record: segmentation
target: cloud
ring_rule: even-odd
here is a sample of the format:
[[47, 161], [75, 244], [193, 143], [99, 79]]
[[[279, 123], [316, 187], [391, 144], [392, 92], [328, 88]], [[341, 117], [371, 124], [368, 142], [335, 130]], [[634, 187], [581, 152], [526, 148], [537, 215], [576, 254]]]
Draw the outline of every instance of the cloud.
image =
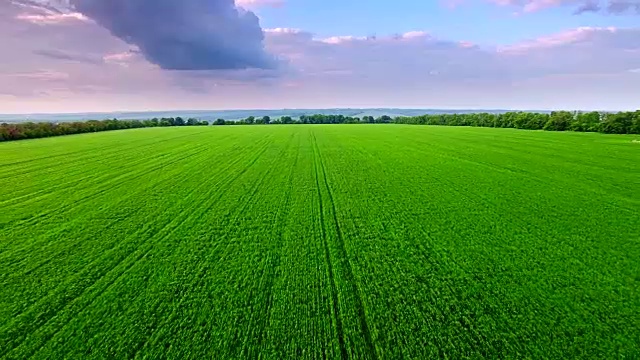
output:
[[19, 20], [21, 20], [36, 24], [47, 25], [54, 25], [59, 24], [70, 23], [79, 21], [82, 22], [86, 22], [90, 20], [81, 13], [74, 12], [71, 13], [57, 14], [58, 13], [42, 15], [38, 14], [20, 14], [15, 17]]
[[103, 58], [105, 62], [109, 62], [118, 63], [126, 62], [128, 61], [136, 55], [136, 53], [132, 51], [126, 51], [128, 52], [117, 53], [105, 55]]
[[100, 64], [105, 61], [101, 58], [95, 57], [87, 54], [70, 52], [59, 50], [35, 50], [34, 53], [41, 56], [56, 60], [59, 60], [75, 62], [89, 64]]
[[549, 8], [563, 6], [570, 6], [575, 8], [574, 14], [579, 14], [591, 12], [606, 12], [612, 14], [620, 14], [633, 13], [640, 14], [640, 0], [487, 0], [500, 6], [511, 6], [520, 8], [525, 12], [534, 12]]
[[[150, 62], [168, 70], [209, 70], [257, 68], [268, 69], [276, 66], [274, 59], [264, 51], [263, 41], [264, 35], [256, 15], [252, 12], [236, 6], [233, 0], [108, 0], [10, 0], [15, 4], [44, 12], [40, 14], [24, 14], [18, 17], [22, 20], [40, 24], [57, 24], [73, 20], [92, 20], [109, 31], [114, 36], [139, 49], [141, 54]], [[253, 1], [243, 3], [256, 5], [265, 1]], [[272, 0], [267, 3], [276, 4]]]
[[617, 29], [613, 27], [604, 28], [592, 27], [580, 27], [578, 28], [531, 40], [498, 48], [498, 52], [511, 53], [519, 53], [540, 50], [578, 43], [584, 41], [593, 41], [594, 37], [603, 34], [615, 34]]
[[582, 4], [575, 10], [574, 14], [580, 14], [590, 12], [597, 12], [601, 10], [600, 4], [597, 1], [593, 0], [591, 1], [587, 1]]
[[[439, 96], [432, 93], [433, 89], [439, 89], [445, 93], [454, 89], [461, 92], [486, 89], [495, 94], [496, 88], [507, 89], [532, 83], [533, 79], [545, 79], [548, 84], [569, 79], [576, 85], [581, 76], [586, 79], [595, 75], [606, 76], [620, 76], [640, 66], [640, 29], [628, 29], [583, 27], [502, 47], [488, 48], [462, 41], [451, 41], [441, 40], [423, 32], [411, 32], [392, 36], [372, 38], [345, 36], [325, 38], [316, 38], [310, 33], [295, 29], [267, 29], [266, 43], [269, 50], [287, 59], [293, 71], [290, 75], [299, 83], [308, 84], [310, 88], [323, 88], [324, 84], [333, 84], [333, 91], [338, 92], [340, 88], [379, 89], [384, 89], [386, 94], [396, 93], [401, 94], [413, 91]], [[357, 91], [352, 91], [344, 96], [354, 97]], [[557, 76], [567, 76], [558, 80]]]
[[246, 8], [253, 8], [266, 6], [271, 7], [280, 7], [284, 5], [285, 1], [286, 0], [237, 0], [235, 1], [236, 5]]
[[63, 14], [68, 11], [66, 2], [62, 2], [54, 0], [9, 0], [8, 3], [19, 7], [25, 9], [48, 15]]
[[273, 28], [269, 29], [264, 29], [265, 33], [272, 33], [279, 34], [277, 33], [288, 34], [297, 34], [304, 33], [304, 31], [300, 29], [296, 28]]
[[134, 63], [144, 59], [140, 56], [140, 52], [137, 48], [133, 48], [126, 51], [114, 53], [110, 53], [103, 56], [102, 59], [105, 64], [113, 64], [118, 65], [124, 67], [130, 67]]
[[497, 49], [503, 58], [508, 59], [507, 63], [518, 72], [518, 77], [527, 78], [555, 75], [618, 75], [625, 74], [629, 68], [636, 68], [640, 66], [640, 29], [623, 29], [613, 28], [583, 27]]
[[340, 36], [325, 38], [319, 38], [310, 33], [294, 29], [272, 29], [266, 31], [266, 44], [268, 49], [288, 61], [290, 71], [284, 81], [291, 83], [304, 84], [297, 87], [302, 91], [306, 89], [326, 93], [334, 98], [354, 99], [373, 92], [385, 93], [390, 97], [413, 91], [412, 98], [419, 94], [427, 96], [437, 89], [444, 92], [452, 87], [466, 86], [470, 84], [490, 84], [501, 81], [508, 81], [511, 72], [506, 71], [499, 56], [494, 52], [484, 50], [465, 42], [443, 41], [423, 32], [410, 32], [388, 36], [369, 37]]
[[151, 62], [169, 70], [204, 70], [225, 69], [272, 68], [275, 64], [263, 50], [263, 33], [257, 17], [252, 12], [237, 8], [232, 0], [140, 0], [133, 3], [128, 0], [70, 0], [75, 10], [89, 17], [108, 30], [115, 36], [139, 48], [141, 53]]
[[56, 82], [65, 81], [69, 79], [69, 74], [63, 72], [52, 70], [39, 70], [31, 72], [18, 72], [14, 73], [4, 74], [4, 77], [11, 78], [25, 79], [52, 82]]
[[607, 9], [609, 13], [620, 14], [630, 12], [635, 12], [636, 14], [640, 14], [640, 1], [636, 0], [610, 0]]

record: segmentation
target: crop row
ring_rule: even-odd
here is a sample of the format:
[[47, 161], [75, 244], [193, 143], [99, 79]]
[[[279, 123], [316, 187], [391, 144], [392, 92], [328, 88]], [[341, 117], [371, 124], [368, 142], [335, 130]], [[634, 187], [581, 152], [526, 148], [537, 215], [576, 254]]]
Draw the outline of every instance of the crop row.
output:
[[636, 148], [628, 137], [485, 129], [396, 126], [194, 127], [144, 129], [0, 144], [0, 327], [0, 358], [308, 358], [378, 359], [397, 358], [634, 358], [640, 337], [639, 253], [640, 201], [634, 182], [639, 172]]

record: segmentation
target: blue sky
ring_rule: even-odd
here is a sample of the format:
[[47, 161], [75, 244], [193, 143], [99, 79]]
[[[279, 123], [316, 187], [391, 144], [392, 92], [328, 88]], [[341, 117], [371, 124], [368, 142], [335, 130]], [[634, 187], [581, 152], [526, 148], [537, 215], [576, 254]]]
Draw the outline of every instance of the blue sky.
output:
[[637, 26], [640, 20], [637, 14], [630, 13], [623, 15], [587, 14], [573, 15], [574, 7], [553, 7], [533, 13], [518, 15], [518, 7], [498, 6], [486, 1], [466, 1], [454, 6], [449, 6], [443, 1], [405, 0], [357, 0], [291, 0], [279, 7], [266, 6], [255, 10], [261, 17], [262, 25], [268, 28], [283, 27], [303, 29], [323, 37], [342, 35], [366, 36], [371, 35], [385, 35], [419, 30], [428, 32], [441, 37], [452, 39], [463, 39], [485, 45], [507, 44], [530, 38], [535, 38], [568, 29], [587, 26], [604, 27], [612, 26], [623, 27]]
[[69, 112], [143, 110], [263, 108], [386, 107], [620, 110], [637, 108], [640, 91], [640, 0], [452, 0], [430, 1], [406, 0], [235, 0], [136, 0], [134, 8], [128, 0], [8, 0], [0, 3], [0, 42], [5, 54], [0, 60], [0, 113]]

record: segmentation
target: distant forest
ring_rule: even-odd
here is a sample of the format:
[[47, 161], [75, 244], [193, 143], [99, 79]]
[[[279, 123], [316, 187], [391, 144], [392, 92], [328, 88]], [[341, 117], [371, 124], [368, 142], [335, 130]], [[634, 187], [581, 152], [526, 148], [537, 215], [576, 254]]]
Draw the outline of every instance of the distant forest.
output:
[[106, 131], [150, 127], [193, 126], [224, 126], [298, 124], [398, 124], [511, 128], [533, 130], [589, 132], [597, 132], [609, 134], [640, 134], [640, 110], [633, 112], [623, 112], [613, 113], [557, 111], [549, 113], [518, 112], [496, 113], [435, 114], [416, 116], [402, 116], [393, 118], [385, 115], [375, 118], [371, 116], [355, 117], [340, 115], [303, 115], [296, 119], [288, 116], [272, 119], [268, 116], [258, 117], [251, 116], [241, 120], [232, 120], [218, 119], [212, 123], [193, 118], [185, 119], [177, 117], [143, 120], [95, 120], [80, 122], [32, 122], [12, 124], [4, 123], [0, 125], [0, 141], [7, 141]]

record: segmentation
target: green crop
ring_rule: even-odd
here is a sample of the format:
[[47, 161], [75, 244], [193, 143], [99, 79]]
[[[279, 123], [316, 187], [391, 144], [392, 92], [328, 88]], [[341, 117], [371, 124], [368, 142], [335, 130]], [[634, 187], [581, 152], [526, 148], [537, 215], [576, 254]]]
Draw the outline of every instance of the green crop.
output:
[[0, 358], [81, 359], [89, 358], [264, 359], [429, 359], [438, 358], [547, 359], [631, 359], [640, 357], [640, 152], [635, 136], [527, 131], [504, 129], [391, 125], [286, 125], [278, 126], [152, 128], [0, 143]]

